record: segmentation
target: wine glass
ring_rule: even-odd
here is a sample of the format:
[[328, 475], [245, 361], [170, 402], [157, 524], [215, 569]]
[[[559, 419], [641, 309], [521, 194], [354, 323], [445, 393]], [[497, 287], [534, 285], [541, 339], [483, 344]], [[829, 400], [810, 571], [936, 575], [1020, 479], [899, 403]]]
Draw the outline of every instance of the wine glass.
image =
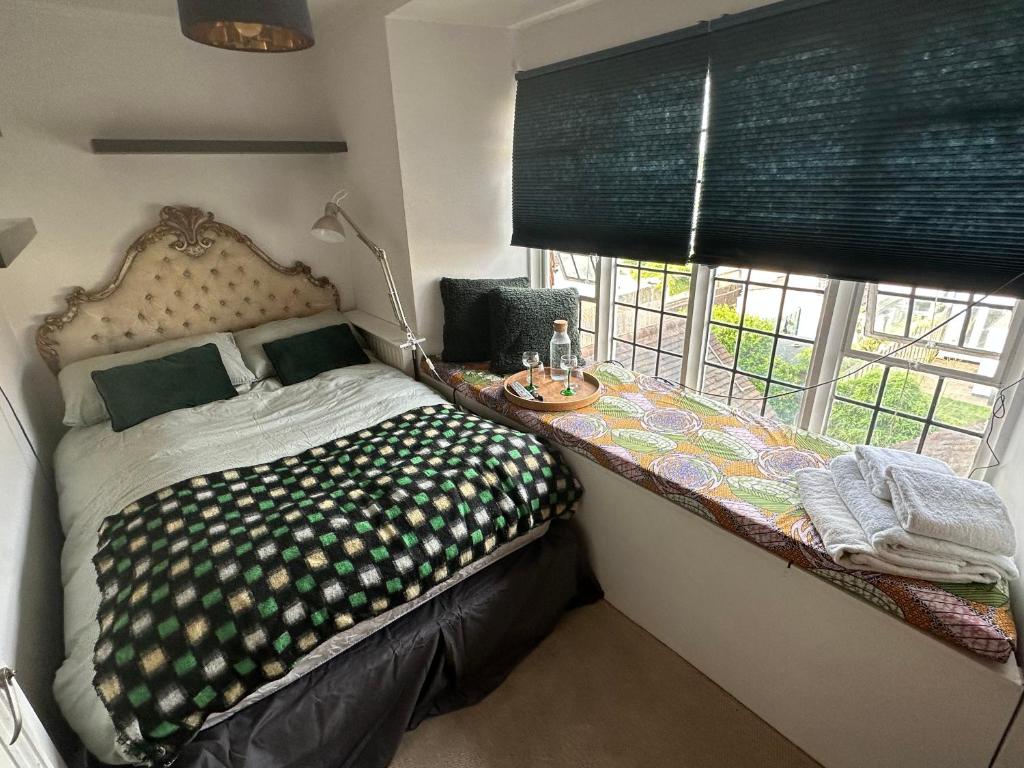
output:
[[526, 388], [532, 395], [537, 392], [533, 377], [534, 369], [540, 365], [540, 356], [538, 351], [524, 351], [522, 357], [522, 363], [529, 371], [529, 382]]
[[568, 397], [576, 394], [576, 390], [573, 385], [573, 372], [580, 365], [576, 355], [569, 354], [561, 356], [560, 365], [566, 376], [565, 381], [565, 389], [560, 393], [564, 396]]

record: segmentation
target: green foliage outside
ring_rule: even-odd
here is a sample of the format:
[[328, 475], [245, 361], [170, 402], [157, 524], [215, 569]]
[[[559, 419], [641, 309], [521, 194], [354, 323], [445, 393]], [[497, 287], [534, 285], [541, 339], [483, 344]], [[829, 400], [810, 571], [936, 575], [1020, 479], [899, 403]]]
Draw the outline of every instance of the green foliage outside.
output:
[[689, 292], [690, 282], [690, 276], [683, 274], [669, 274], [669, 296], [687, 296]]
[[[773, 344], [771, 336], [744, 332], [740, 350], [736, 350], [737, 328], [711, 324], [711, 333], [729, 354], [738, 354], [738, 369], [755, 375], [768, 376]], [[919, 375], [892, 371], [882, 401], [884, 406], [901, 412], [924, 417], [928, 414], [934, 390], [931, 382], [923, 382]], [[827, 430], [829, 435], [851, 443], [859, 443], [865, 440], [871, 416], [870, 409], [837, 401], [833, 407]], [[984, 405], [943, 397], [936, 410], [936, 420], [957, 426], [980, 428], [987, 420], [989, 409]], [[883, 373], [883, 366], [872, 366], [860, 374], [840, 381], [837, 385], [838, 395], [872, 405], [876, 400]], [[808, 345], [787, 356], [777, 353], [772, 375], [773, 380], [800, 386], [806, 383], [813, 348]], [[922, 427], [921, 423], [883, 413], [879, 415], [873, 442], [890, 445], [920, 438]], [[771, 399], [770, 406], [779, 420], [794, 424], [800, 405], [799, 395]], [[738, 326], [740, 318], [736, 308], [727, 304], [715, 304], [712, 309], [712, 320]], [[745, 329], [774, 332], [774, 320], [748, 315], [745, 319]], [[747, 379], [763, 395], [766, 390], [766, 382], [751, 376]], [[782, 392], [787, 388], [773, 384], [771, 394]], [[858, 361], [843, 369], [850, 370], [862, 364]]]
[[[766, 333], [743, 333], [740, 349], [736, 349], [738, 329], [712, 323], [711, 333], [730, 355], [737, 356], [738, 369], [752, 375], [746, 378], [762, 395], [766, 393], [767, 383], [756, 376], [767, 377], [770, 369], [773, 381], [786, 383], [798, 387], [806, 384], [812, 353], [811, 344], [787, 351], [780, 345], [773, 368], [770, 368], [773, 347], [774, 319], [748, 315], [745, 319], [745, 330], [762, 331]], [[827, 431], [829, 435], [850, 443], [859, 443], [865, 440], [871, 417], [871, 407], [876, 401], [884, 370], [881, 365], [873, 365], [856, 376], [841, 380], [837, 385], [838, 395], [867, 404], [863, 407], [838, 401], [833, 404]], [[889, 376], [882, 402], [883, 406], [904, 413], [923, 417], [927, 415], [934, 392], [934, 381], [920, 374], [892, 370]], [[987, 405], [943, 396], [937, 406], [935, 420], [951, 425], [979, 430], [984, 427], [990, 411]], [[919, 439], [923, 425], [912, 420], [881, 413], [877, 419], [873, 443], [891, 445]], [[801, 394], [788, 397], [775, 397], [770, 402], [770, 408], [778, 419], [786, 423], [795, 423], [801, 402]], [[668, 297], [688, 294], [690, 277], [689, 271], [671, 269], [667, 275]], [[739, 326], [739, 312], [731, 304], [715, 304], [712, 309], [712, 321]], [[879, 339], [858, 333], [857, 349], [870, 352], [877, 351], [882, 343]], [[620, 260], [619, 266], [661, 268], [661, 265]], [[768, 394], [780, 394], [788, 389], [784, 384], [772, 384]], [[844, 373], [861, 365], [860, 361], [850, 361], [843, 369]]]
[[[762, 376], [768, 376], [772, 352], [773, 340], [771, 336], [753, 333], [744, 333], [741, 348], [738, 353], [738, 367], [743, 371]], [[775, 365], [771, 372], [773, 379], [799, 386], [805, 382], [810, 363], [812, 351], [809, 345], [800, 349], [789, 360], [781, 354], [776, 355]], [[800, 395], [789, 397], [779, 397], [771, 399], [770, 406], [777, 418], [787, 423], [794, 423], [800, 406]], [[729, 354], [735, 354], [738, 332], [736, 328], [712, 324], [711, 332], [718, 342], [724, 346]], [[712, 320], [737, 326], [740, 320], [739, 313], [731, 304], [715, 304], [712, 309]], [[774, 320], [748, 315], [745, 320], [745, 328], [773, 333], [775, 329]], [[747, 379], [763, 395], [766, 391], [766, 382], [752, 376]], [[771, 395], [786, 391], [786, 387], [772, 385]]]

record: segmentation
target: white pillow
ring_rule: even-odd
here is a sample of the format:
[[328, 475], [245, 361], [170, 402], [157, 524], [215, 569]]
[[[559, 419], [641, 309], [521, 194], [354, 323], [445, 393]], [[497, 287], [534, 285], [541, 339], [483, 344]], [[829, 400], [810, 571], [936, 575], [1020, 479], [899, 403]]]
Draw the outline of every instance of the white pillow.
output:
[[217, 346], [232, 384], [237, 388], [246, 388], [255, 381], [255, 377], [246, 366], [231, 334], [227, 333], [212, 333], [171, 340], [140, 349], [90, 358], [72, 363], [62, 369], [58, 377], [65, 404], [64, 424], [71, 427], [87, 426], [105, 421], [110, 418], [103, 401], [90, 375], [95, 371], [156, 359], [187, 349], [212, 343]]
[[[276, 375], [273, 367], [263, 348], [265, 343], [326, 327], [347, 323], [344, 314], [336, 310], [326, 310], [319, 313], [304, 317], [290, 318], [269, 322], [250, 329], [235, 332], [234, 337], [246, 365], [261, 381]], [[364, 346], [358, 333], [354, 333], [358, 341]]]

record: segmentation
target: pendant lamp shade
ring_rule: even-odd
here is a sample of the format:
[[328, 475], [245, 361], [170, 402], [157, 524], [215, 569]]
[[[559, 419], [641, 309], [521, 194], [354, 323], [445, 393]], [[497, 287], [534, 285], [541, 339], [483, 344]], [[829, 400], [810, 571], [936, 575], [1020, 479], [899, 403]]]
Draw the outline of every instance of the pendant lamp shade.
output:
[[263, 0], [257, 3], [250, 0], [177, 0], [182, 33], [190, 39], [203, 44], [230, 50], [257, 52], [285, 52], [302, 50], [313, 46], [314, 40], [311, 18], [306, 0]]

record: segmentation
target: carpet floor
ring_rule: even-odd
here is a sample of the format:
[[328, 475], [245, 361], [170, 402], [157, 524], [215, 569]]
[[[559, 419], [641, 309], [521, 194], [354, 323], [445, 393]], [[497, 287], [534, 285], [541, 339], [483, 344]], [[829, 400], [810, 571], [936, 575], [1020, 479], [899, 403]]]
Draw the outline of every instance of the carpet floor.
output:
[[503, 685], [478, 705], [428, 720], [405, 737], [391, 768], [623, 768], [640, 767], [817, 768], [817, 763], [700, 672], [604, 601], [569, 613], [547, 639], [515, 669]]

